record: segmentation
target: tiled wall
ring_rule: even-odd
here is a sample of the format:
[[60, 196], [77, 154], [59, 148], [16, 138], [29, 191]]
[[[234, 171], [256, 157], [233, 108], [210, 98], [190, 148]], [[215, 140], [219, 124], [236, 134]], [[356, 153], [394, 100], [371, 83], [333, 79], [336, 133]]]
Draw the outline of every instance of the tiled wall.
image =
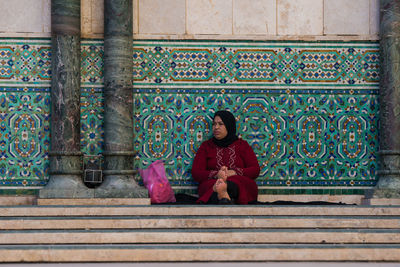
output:
[[24, 188], [34, 189], [39, 188], [45, 184], [48, 174], [49, 129], [50, 117], [50, 81], [51, 77], [49, 39], [0, 39], [0, 161], [0, 190], [16, 190]]
[[[190, 176], [191, 161], [199, 143], [209, 137], [210, 115], [217, 109], [228, 108], [236, 114], [241, 135], [254, 147], [263, 170], [258, 181], [260, 193], [279, 194], [361, 194], [376, 183], [378, 132], [378, 61], [379, 0], [133, 0], [134, 64], [134, 144], [137, 152], [135, 168], [144, 167], [157, 158], [165, 158], [169, 178], [176, 191], [193, 192], [196, 186]], [[28, 189], [36, 190], [45, 185], [48, 178], [48, 164], [50, 109], [50, 0], [0, 0], [0, 110], [0, 194]], [[87, 38], [82, 41], [81, 142], [85, 162], [89, 160], [101, 161], [103, 138], [103, 61], [103, 0], [82, 0], [82, 37]]]
[[[143, 168], [156, 159], [165, 159], [169, 178], [176, 191], [195, 192], [196, 185], [190, 177], [191, 161], [200, 143], [210, 137], [211, 114], [217, 109], [229, 109], [235, 113], [242, 138], [246, 139], [254, 148], [262, 168], [261, 174], [257, 181], [261, 193], [308, 194], [362, 194], [364, 189], [374, 187], [376, 180], [378, 139], [378, 93], [379, 69], [378, 46], [377, 42], [284, 42], [230, 41], [175, 41], [135, 40], [133, 44], [134, 112], [134, 144], [136, 152], [135, 168]], [[0, 189], [37, 189], [44, 185], [48, 178], [48, 165], [50, 105], [50, 39], [1, 39], [0, 47]], [[102, 123], [103, 115], [103, 42], [99, 40], [83, 40], [82, 45], [81, 144], [86, 160], [97, 160], [102, 151], [103, 137]]]
[[378, 103], [377, 99], [379, 74], [378, 44], [373, 42], [350, 43], [340, 42], [275, 42], [229, 41], [223, 42], [197, 41], [136, 41], [134, 57], [135, 123], [135, 148], [138, 153], [136, 167], [142, 167], [159, 158], [163, 159], [168, 163], [167, 172], [175, 188], [196, 188], [190, 176], [191, 161], [200, 143], [210, 137], [211, 116], [217, 109], [230, 109], [236, 116], [241, 136], [251, 144], [255, 151], [262, 169], [257, 181], [261, 193], [275, 194], [362, 194], [364, 189], [374, 186], [376, 181], [378, 138], [377, 128], [378, 120]]

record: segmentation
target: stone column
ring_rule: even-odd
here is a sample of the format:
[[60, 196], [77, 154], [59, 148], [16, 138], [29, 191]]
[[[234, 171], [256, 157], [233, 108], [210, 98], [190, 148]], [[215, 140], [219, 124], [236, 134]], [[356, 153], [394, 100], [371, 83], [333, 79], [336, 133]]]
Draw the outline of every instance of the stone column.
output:
[[118, 198], [132, 198], [147, 197], [147, 190], [138, 186], [133, 178], [135, 173], [133, 169], [133, 96], [132, 88], [133, 78], [132, 72], [133, 64], [132, 58], [133, 52], [132, 0], [104, 0], [104, 93], [105, 97], [104, 118], [104, 180], [101, 186], [95, 189], [95, 197]]
[[93, 192], [84, 185], [82, 181], [82, 154], [80, 151], [80, 0], [51, 0], [52, 52], [51, 113], [51, 134], [49, 158], [50, 162], [50, 179], [48, 183], [39, 193], [40, 198], [84, 198], [93, 197]]
[[378, 184], [372, 193], [372, 198], [400, 198], [400, 0], [380, 0], [380, 14], [381, 18], [380, 31], [380, 66], [381, 70], [380, 75], [380, 148], [379, 155], [380, 161], [378, 174], [379, 178]]

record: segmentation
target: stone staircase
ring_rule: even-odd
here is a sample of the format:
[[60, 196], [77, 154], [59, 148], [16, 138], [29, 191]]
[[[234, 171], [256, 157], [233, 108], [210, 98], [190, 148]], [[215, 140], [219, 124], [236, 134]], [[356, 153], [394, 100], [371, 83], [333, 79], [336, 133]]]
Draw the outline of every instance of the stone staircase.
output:
[[380, 261], [400, 262], [400, 206], [208, 206], [170, 205], [67, 206], [0, 206], [0, 262], [158, 262], [235, 261], [239, 262], [262, 261]]

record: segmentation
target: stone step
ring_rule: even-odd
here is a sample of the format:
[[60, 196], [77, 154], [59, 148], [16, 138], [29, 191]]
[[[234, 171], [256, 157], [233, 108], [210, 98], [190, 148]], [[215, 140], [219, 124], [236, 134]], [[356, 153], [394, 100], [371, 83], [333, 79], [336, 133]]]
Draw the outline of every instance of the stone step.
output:
[[126, 262], [223, 261], [396, 261], [400, 261], [400, 206], [361, 206], [345, 205], [323, 206], [253, 206], [127, 205], [110, 206], [106, 205], [56, 206], [0, 206], [0, 262]]
[[6, 245], [0, 246], [0, 262], [214, 262], [287, 261], [349, 261], [400, 262], [400, 244], [388, 245], [354, 245], [350, 244], [340, 245], [309, 245], [287, 244], [242, 244], [238, 245], [226, 244], [211, 245], [207, 244], [183, 244], [179, 245]]
[[375, 244], [400, 244], [400, 229], [286, 229], [232, 229], [158, 229], [144, 230], [140, 229], [130, 230], [25, 230], [4, 230], [0, 231], [0, 244], [184, 244], [239, 244], [244, 243], [248, 244], [267, 243], [306, 244], [364, 244], [368, 243]]
[[142, 206], [0, 206], [0, 216], [5, 217], [26, 216], [30, 217], [47, 216], [151, 216], [155, 215], [170, 216], [180, 215], [193, 216], [227, 216], [231, 215], [254, 216], [351, 216], [400, 216], [400, 206], [343, 206], [339, 205], [325, 206], [269, 206], [265, 205], [247, 206], [204, 206], [196, 205], [192, 206], [188, 205], [181, 206], [169, 205], [157, 205], [147, 206]]
[[261, 228], [275, 229], [284, 228], [312, 228], [327, 229], [331, 228], [340, 229], [346, 228], [353, 229], [400, 229], [400, 216], [240, 216], [186, 216], [178, 215], [176, 216], [76, 216], [54, 217], [0, 217], [0, 229], [5, 230], [53, 229], [150, 229], [177, 228], [181, 229], [226, 228], [248, 228], [246, 229]]

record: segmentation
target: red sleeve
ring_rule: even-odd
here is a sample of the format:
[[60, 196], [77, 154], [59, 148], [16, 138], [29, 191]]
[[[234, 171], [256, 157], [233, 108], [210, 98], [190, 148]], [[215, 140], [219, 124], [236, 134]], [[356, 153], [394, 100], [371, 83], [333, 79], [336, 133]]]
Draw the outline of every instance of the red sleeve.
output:
[[215, 176], [217, 173], [217, 171], [208, 170], [207, 167], [207, 146], [206, 142], [203, 142], [200, 146], [195, 156], [192, 166], [192, 176], [194, 180], [200, 183], [210, 178]]
[[253, 150], [249, 144], [246, 141], [242, 140], [241, 149], [241, 150], [240, 154], [242, 158], [244, 163], [244, 167], [242, 168], [236, 168], [236, 174], [244, 176], [252, 179], [256, 179], [259, 176], [260, 170], [259, 164], [256, 156]]

